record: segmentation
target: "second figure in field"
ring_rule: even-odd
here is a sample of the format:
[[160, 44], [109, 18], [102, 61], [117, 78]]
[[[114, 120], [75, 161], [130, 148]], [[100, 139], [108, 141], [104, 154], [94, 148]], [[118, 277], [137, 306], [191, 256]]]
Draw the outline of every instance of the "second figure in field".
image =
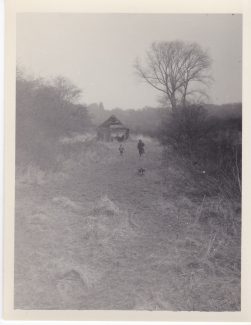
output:
[[124, 146], [121, 144], [120, 144], [119, 148], [120, 156], [123, 156], [123, 154], [125, 150]]

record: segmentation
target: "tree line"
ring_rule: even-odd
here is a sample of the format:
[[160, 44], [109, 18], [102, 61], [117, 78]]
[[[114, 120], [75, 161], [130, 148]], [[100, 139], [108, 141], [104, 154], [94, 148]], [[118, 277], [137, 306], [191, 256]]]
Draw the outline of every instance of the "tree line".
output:
[[34, 162], [42, 168], [46, 168], [55, 162], [55, 151], [60, 137], [69, 135], [74, 132], [84, 132], [87, 128], [91, 126], [91, 120], [86, 107], [79, 102], [81, 91], [79, 88], [63, 77], [57, 77], [51, 80], [30, 77], [24, 73], [21, 69], [17, 69], [16, 78], [16, 150], [17, 162], [25, 165], [30, 162]]
[[210, 72], [212, 61], [208, 53], [195, 43], [187, 43], [179, 41], [171, 42], [154, 42], [147, 51], [144, 59], [136, 59], [134, 67], [138, 77], [162, 95], [159, 108], [146, 107], [140, 110], [129, 109], [124, 111], [118, 108], [110, 111], [105, 110], [102, 103], [98, 104], [84, 105], [80, 101], [82, 92], [79, 88], [64, 77], [57, 77], [51, 80], [29, 77], [21, 69], [17, 68], [16, 89], [16, 145], [17, 161], [25, 163], [32, 161], [36, 162], [40, 167], [46, 167], [55, 162], [55, 151], [59, 138], [63, 136], [69, 136], [73, 133], [84, 133], [101, 123], [113, 113], [135, 133], [147, 135], [157, 138], [164, 148], [172, 147], [174, 151], [192, 163], [203, 165], [213, 176], [233, 178], [240, 191], [241, 167], [241, 130], [242, 126], [241, 113], [241, 104], [219, 106], [206, 104], [207, 89], [212, 81]]
[[178, 153], [195, 164], [200, 164], [214, 176], [223, 182], [233, 180], [228, 185], [236, 188], [239, 194], [241, 191], [241, 132], [242, 128], [241, 109], [241, 104], [239, 105], [240, 111], [240, 115], [231, 117], [226, 114], [224, 120], [215, 114], [211, 114], [205, 107], [205, 100], [207, 96], [207, 89], [212, 81], [211, 70], [212, 60], [206, 50], [202, 49], [200, 45], [194, 43], [178, 41], [172, 41], [170, 42], [154, 42], [148, 50], [143, 60], [137, 59], [135, 63], [135, 70], [139, 78], [162, 94], [162, 104], [166, 109], [166, 113], [163, 117], [158, 136], [161, 143], [165, 146], [169, 145]]

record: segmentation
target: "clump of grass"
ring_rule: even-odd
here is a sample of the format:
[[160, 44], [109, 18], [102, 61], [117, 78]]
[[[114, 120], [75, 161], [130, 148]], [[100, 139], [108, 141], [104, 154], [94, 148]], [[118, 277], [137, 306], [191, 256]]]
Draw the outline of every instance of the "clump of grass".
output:
[[96, 202], [95, 203], [88, 216], [83, 219], [83, 243], [87, 249], [87, 254], [96, 252], [93, 256], [97, 259], [111, 256], [111, 263], [115, 263], [116, 261], [115, 257], [118, 252], [121, 244], [134, 237], [135, 233], [130, 224], [128, 212], [120, 209], [116, 203], [112, 201], [105, 195]]
[[41, 185], [45, 183], [45, 178], [46, 172], [44, 171], [40, 168], [32, 164], [29, 164], [28, 166], [21, 168], [16, 168], [16, 185], [25, 183], [28, 184], [36, 184]]
[[37, 185], [42, 186], [48, 184], [46, 183], [51, 183], [58, 180], [58, 179], [65, 180], [67, 179], [68, 175], [62, 170], [47, 170], [41, 169], [38, 165], [31, 163], [30, 163], [25, 166], [16, 166], [16, 174], [15, 176], [16, 186], [29, 185]]
[[170, 254], [174, 258], [159, 256], [155, 256], [154, 262], [167, 271], [166, 281], [170, 281], [170, 286], [160, 288], [160, 299], [163, 303], [167, 300], [179, 310], [224, 311], [235, 311], [240, 310], [241, 248], [241, 208], [240, 193], [234, 188], [226, 189], [221, 180], [206, 173], [202, 173], [202, 168], [193, 165], [186, 158], [174, 153], [170, 150], [165, 152], [163, 159], [166, 189], [163, 198], [162, 212], [167, 218], [169, 232], [172, 239], [172, 250]]
[[180, 218], [177, 229], [177, 220], [172, 227], [173, 231], [178, 231], [178, 235], [173, 241], [173, 253], [176, 257], [173, 260], [172, 268], [174, 272], [169, 272], [169, 278], [173, 284], [173, 289], [169, 296], [175, 307], [179, 306], [180, 310], [230, 311], [231, 310], [240, 310], [241, 243], [241, 230], [240, 213], [236, 213], [235, 207], [231, 201], [205, 197], [199, 206], [195, 207], [196, 203], [187, 204], [187, 212], [192, 214], [189, 219], [184, 216]]

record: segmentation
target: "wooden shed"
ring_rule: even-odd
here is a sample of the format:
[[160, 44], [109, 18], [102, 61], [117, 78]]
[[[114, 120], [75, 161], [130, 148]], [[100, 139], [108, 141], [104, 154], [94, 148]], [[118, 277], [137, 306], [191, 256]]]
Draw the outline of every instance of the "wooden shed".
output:
[[129, 128], [123, 125], [121, 121], [114, 115], [112, 115], [98, 127], [97, 132], [98, 139], [104, 141], [111, 141], [116, 140], [120, 142], [127, 140], [129, 135]]

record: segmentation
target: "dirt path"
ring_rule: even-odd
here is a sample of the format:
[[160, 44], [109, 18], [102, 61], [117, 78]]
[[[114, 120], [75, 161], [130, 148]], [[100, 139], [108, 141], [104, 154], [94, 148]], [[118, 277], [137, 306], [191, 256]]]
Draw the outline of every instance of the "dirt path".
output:
[[[80, 201], [84, 198], [92, 202], [96, 201], [98, 197], [106, 196], [123, 210], [129, 211], [134, 217], [132, 221], [136, 223], [142, 221], [141, 227], [143, 227], [149, 222], [151, 223], [150, 228], [153, 232], [152, 225], [156, 212], [155, 206], [159, 199], [160, 194], [163, 190], [162, 185], [162, 178], [160, 170], [161, 166], [161, 149], [157, 144], [149, 143], [146, 154], [143, 159], [139, 159], [136, 147], [136, 142], [129, 142], [126, 146], [126, 151], [123, 157], [119, 157], [117, 145], [109, 144], [109, 152], [110, 158], [108, 163], [101, 161], [91, 164], [91, 171], [89, 164], [86, 168], [83, 161], [83, 170], [77, 170], [72, 176], [72, 188], [67, 185], [65, 188], [66, 196], [71, 197], [76, 201]], [[146, 172], [144, 176], [138, 176], [137, 169], [142, 166], [145, 168]]]
[[[152, 141], [146, 142], [146, 153], [143, 159], [139, 160], [135, 141], [128, 141], [124, 156], [120, 158], [117, 144], [97, 144], [65, 161], [63, 171], [41, 184], [17, 184], [16, 192], [15, 259], [15, 307], [23, 309], [97, 309], [192, 310], [201, 304], [200, 310], [208, 309], [208, 297], [202, 294], [209, 291], [210, 282], [209, 275], [213, 277], [215, 286], [219, 288], [210, 264], [203, 258], [210, 237], [206, 237], [203, 230], [191, 224], [192, 216], [197, 215], [200, 208], [185, 197], [177, 177], [181, 177], [181, 173], [172, 173], [172, 169], [166, 169], [168, 173], [168, 184], [163, 180], [164, 170], [161, 162], [162, 152], [161, 147]], [[221, 297], [229, 293], [217, 293], [214, 304], [210, 306], [211, 310], [217, 310]], [[146, 169], [145, 176], [139, 176], [137, 170], [140, 166]], [[196, 270], [197, 278], [193, 278]], [[227, 283], [228, 288], [233, 284]]]
[[[61, 179], [48, 186], [26, 187], [26, 193], [17, 191], [17, 217], [16, 228], [18, 245], [16, 249], [16, 279], [17, 287], [16, 304], [25, 307], [29, 306], [39, 308], [89, 308], [109, 309], [158, 308], [157, 303], [152, 297], [157, 278], [154, 270], [150, 270], [147, 266], [149, 258], [161, 245], [161, 234], [164, 229], [160, 222], [157, 207], [160, 196], [162, 181], [159, 171], [161, 167], [161, 151], [157, 144], [149, 143], [146, 147], [147, 151], [143, 159], [139, 159], [135, 141], [126, 144], [126, 151], [123, 157], [119, 156], [117, 144], [108, 145], [108, 155], [103, 159], [88, 164], [84, 158], [80, 163], [79, 167], [69, 171], [69, 176], [65, 181]], [[146, 170], [145, 176], [139, 176], [137, 170], [142, 165]], [[33, 285], [41, 291], [40, 295], [36, 292], [30, 293]], [[93, 227], [89, 236], [84, 236], [88, 227]], [[110, 217], [113, 221], [105, 224]], [[31, 211], [30, 216], [26, 215], [27, 211]], [[95, 205], [101, 205], [95, 211]], [[95, 233], [100, 226], [99, 233]]]

